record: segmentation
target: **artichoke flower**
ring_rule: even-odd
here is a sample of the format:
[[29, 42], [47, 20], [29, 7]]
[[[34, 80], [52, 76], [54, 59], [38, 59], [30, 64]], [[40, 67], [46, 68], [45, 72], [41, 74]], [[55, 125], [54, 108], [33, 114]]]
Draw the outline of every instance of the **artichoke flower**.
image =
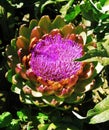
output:
[[19, 32], [19, 36], [11, 41], [11, 45], [8, 45], [6, 48], [7, 61], [10, 68], [6, 74], [7, 79], [13, 84], [11, 88], [13, 92], [19, 94], [21, 101], [28, 104], [34, 104], [37, 106], [49, 106], [47, 105], [56, 106], [62, 106], [62, 103], [65, 109], [65, 104], [77, 103], [83, 100], [85, 96], [85, 92], [93, 88], [95, 82], [94, 78], [96, 70], [96, 64], [90, 63], [80, 62], [76, 60], [82, 57], [85, 53], [84, 47], [87, 40], [86, 36], [87, 36], [86, 28], [82, 25], [78, 25], [76, 28], [72, 23], [66, 24], [64, 20], [61, 16], [57, 16], [52, 22], [49, 17], [50, 16], [45, 15], [38, 21], [34, 19], [30, 21], [28, 28], [26, 25], [21, 25]]

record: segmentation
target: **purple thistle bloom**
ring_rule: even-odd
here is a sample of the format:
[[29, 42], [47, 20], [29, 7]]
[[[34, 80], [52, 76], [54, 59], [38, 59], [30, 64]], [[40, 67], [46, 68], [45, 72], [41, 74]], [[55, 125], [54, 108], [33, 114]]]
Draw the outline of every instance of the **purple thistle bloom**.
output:
[[77, 43], [76, 42], [66, 38], [61, 38], [63, 37], [59, 34], [58, 34], [54, 36], [49, 35], [47, 36], [36, 44], [34, 48], [31, 52], [31, 54], [30, 65], [35, 75], [38, 76], [42, 77], [45, 80], [60, 81], [60, 80], [68, 78], [72, 76], [72, 75], [76, 75], [81, 68], [82, 64], [81, 62], [73, 61], [76, 59], [82, 57], [83, 53], [83, 48], [81, 44]]
[[[38, 106], [45, 106], [49, 105], [56, 106], [60, 105], [64, 109], [68, 109], [71, 102], [72, 103], [77, 103], [84, 99], [85, 92], [91, 89], [94, 85], [95, 80], [91, 78], [94, 78], [93, 72], [98, 72], [96, 65], [92, 63], [88, 62], [81, 61], [81, 62], [74, 60], [82, 57], [86, 52], [84, 52], [84, 46], [88, 41], [83, 37], [88, 35], [84, 34], [87, 32], [85, 26], [81, 24], [76, 27], [72, 23], [66, 24], [63, 18], [58, 15], [54, 20], [50, 20], [49, 16], [45, 15], [38, 21], [34, 19], [30, 21], [29, 27], [25, 26], [26, 25], [21, 25], [19, 31], [19, 36], [11, 41], [11, 45], [7, 46], [6, 48], [7, 62], [10, 68], [10, 70], [5, 75], [12, 84], [12, 91], [19, 94], [21, 101], [28, 104], [34, 104]], [[89, 45], [94, 44], [91, 40]], [[84, 36], [80, 36], [83, 31]], [[62, 105], [60, 104], [65, 103]]]

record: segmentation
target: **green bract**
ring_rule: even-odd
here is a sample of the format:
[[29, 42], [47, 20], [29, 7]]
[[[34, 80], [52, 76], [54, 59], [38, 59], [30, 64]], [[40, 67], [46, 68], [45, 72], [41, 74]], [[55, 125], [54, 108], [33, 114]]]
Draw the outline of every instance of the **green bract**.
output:
[[[28, 104], [34, 104], [41, 107], [50, 105], [53, 106], [63, 106], [65, 110], [66, 109], [69, 108], [70, 104], [75, 104], [83, 100], [85, 96], [85, 92], [93, 88], [95, 82], [94, 77], [101, 71], [102, 67], [99, 63], [95, 62], [96, 63], [89, 63], [91, 62], [85, 63], [86, 62], [81, 63], [81, 67], [82, 66], [77, 74], [67, 78], [60, 81], [53, 81], [49, 80], [45, 81], [42, 77], [38, 76], [35, 75], [32, 70], [30, 64], [31, 55], [31, 51], [34, 47], [37, 44], [43, 39], [47, 36], [55, 38], [54, 37], [54, 36], [59, 34], [64, 40], [64, 38], [74, 42], [74, 43], [82, 46], [84, 49], [83, 55], [88, 49], [88, 45], [93, 48], [95, 48], [92, 44], [94, 45], [90, 35], [87, 34], [86, 29], [83, 25], [78, 25], [76, 28], [72, 23], [66, 24], [64, 20], [61, 16], [56, 16], [56, 17], [52, 22], [49, 17], [50, 16], [43, 16], [39, 21], [35, 20], [34, 19], [30, 21], [29, 28], [25, 25], [21, 25], [20, 29], [19, 30], [19, 36], [11, 41], [11, 45], [6, 46], [6, 51], [7, 61], [10, 68], [6, 74], [8, 81], [12, 83], [12, 85], [11, 90], [16, 93], [19, 94], [20, 98], [21, 101]], [[39, 90], [42, 89], [41, 91]]]

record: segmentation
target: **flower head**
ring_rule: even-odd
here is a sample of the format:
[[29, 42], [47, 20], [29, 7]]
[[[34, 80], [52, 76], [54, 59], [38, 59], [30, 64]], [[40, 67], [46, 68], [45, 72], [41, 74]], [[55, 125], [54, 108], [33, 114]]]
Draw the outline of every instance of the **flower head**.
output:
[[[69, 103], [73, 103], [81, 100], [84, 96], [85, 91], [87, 86], [90, 86], [88, 90], [93, 86], [94, 80], [91, 79], [92, 74], [95, 66], [91, 63], [84, 63], [75, 60], [81, 58], [84, 54], [84, 43], [85, 41], [80, 33], [86, 32], [84, 26], [80, 25], [78, 27], [74, 27], [71, 23], [66, 25], [63, 19], [58, 15], [52, 23], [48, 16], [43, 16], [38, 23], [35, 19], [31, 21], [29, 27], [22, 25], [19, 31], [19, 36], [16, 40], [12, 40], [11, 46], [6, 47], [6, 52], [8, 59], [8, 63], [11, 69], [7, 72], [7, 78], [11, 74], [13, 79], [9, 80], [15, 85], [12, 86], [12, 90], [20, 95], [21, 101], [28, 103], [33, 103], [37, 105], [42, 106], [49, 104], [55, 106], [61, 104], [65, 102]], [[86, 83], [82, 83], [82, 82], [86, 81]], [[81, 86], [79, 86], [81, 82]], [[76, 98], [79, 97], [79, 99]]]
[[82, 64], [82, 63], [75, 61], [74, 60], [81, 57], [83, 52], [83, 50], [82, 46], [74, 41], [64, 38], [60, 37], [62, 36], [58, 34], [54, 36], [47, 36], [43, 39], [37, 43], [33, 50], [32, 49], [31, 54], [30, 65], [32, 69], [36, 76], [40, 76], [41, 77], [45, 80], [60, 81], [60, 80], [68, 78], [72, 76], [72, 75], [76, 75], [81, 68]]

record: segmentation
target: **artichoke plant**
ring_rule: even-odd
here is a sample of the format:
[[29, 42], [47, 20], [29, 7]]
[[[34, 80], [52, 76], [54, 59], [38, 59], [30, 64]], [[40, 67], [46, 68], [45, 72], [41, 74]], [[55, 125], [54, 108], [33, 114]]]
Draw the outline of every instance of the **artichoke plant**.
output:
[[[72, 23], [66, 24], [64, 20], [61, 16], [57, 16], [52, 22], [49, 17], [50, 16], [45, 15], [38, 21], [34, 19], [30, 21], [29, 26], [25, 25], [21, 25], [19, 32], [19, 36], [11, 41], [11, 45], [6, 46], [6, 51], [7, 61], [10, 68], [6, 74], [7, 79], [13, 84], [11, 88], [13, 92], [19, 94], [21, 101], [28, 104], [34, 104], [37, 106], [49, 106], [47, 105], [56, 106], [62, 106], [67, 109], [66, 104], [74, 104], [80, 102], [84, 99], [86, 91], [87, 91], [93, 88], [95, 82], [94, 77], [96, 73], [97, 64], [92, 63], [80, 62], [76, 60], [80, 58], [86, 53], [85, 45], [87, 45], [87, 34], [85, 26], [81, 24], [82, 25], [74, 26]], [[91, 40], [88, 41], [92, 44]]]

